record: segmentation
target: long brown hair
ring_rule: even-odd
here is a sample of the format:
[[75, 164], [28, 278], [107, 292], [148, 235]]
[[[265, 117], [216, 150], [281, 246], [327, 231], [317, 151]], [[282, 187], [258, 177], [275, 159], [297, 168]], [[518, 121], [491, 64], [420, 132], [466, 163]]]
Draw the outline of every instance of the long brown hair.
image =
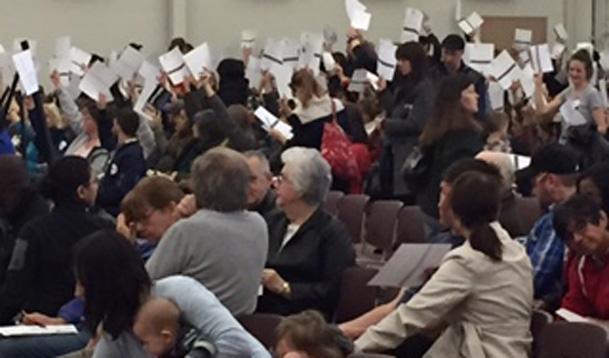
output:
[[300, 89], [304, 94], [304, 99], [302, 102], [303, 107], [308, 107], [310, 101], [314, 96], [319, 97], [324, 96], [324, 90], [317, 81], [313, 75], [308, 69], [302, 69], [295, 72], [292, 77], [290, 87], [295, 96], [296, 89]]
[[481, 131], [481, 126], [477, 123], [472, 114], [466, 111], [461, 104], [461, 93], [473, 83], [466, 74], [457, 74], [445, 78], [441, 82], [435, 105], [435, 114], [427, 121], [420, 137], [420, 145], [425, 148], [433, 145], [438, 141], [446, 134], [451, 131], [466, 130]]

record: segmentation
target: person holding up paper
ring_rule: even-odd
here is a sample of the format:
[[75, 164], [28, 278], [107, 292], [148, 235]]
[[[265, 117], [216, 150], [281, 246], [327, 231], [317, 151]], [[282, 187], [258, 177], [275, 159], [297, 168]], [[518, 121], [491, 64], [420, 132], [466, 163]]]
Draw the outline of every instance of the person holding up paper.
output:
[[452, 74], [459, 73], [467, 75], [473, 82], [477, 93], [479, 97], [479, 108], [476, 114], [476, 118], [480, 120], [485, 119], [491, 107], [486, 103], [489, 101], [488, 90], [486, 80], [483, 75], [466, 65], [463, 61], [463, 57], [465, 49], [465, 41], [458, 35], [454, 34], [450, 34], [443, 40], [441, 45], [442, 49], [441, 64], [437, 65], [432, 71], [432, 77], [437, 86], [443, 78]]
[[400, 305], [379, 323], [369, 329], [355, 342], [356, 350], [367, 352], [379, 352], [395, 348], [406, 339], [426, 329], [432, 329], [437, 325], [446, 323], [449, 325], [426, 353], [428, 358], [445, 357], [447, 351], [463, 357], [526, 357], [530, 350], [530, 321], [533, 303], [531, 282], [532, 278], [531, 264], [523, 247], [512, 239], [496, 220], [500, 205], [502, 186], [499, 180], [480, 173], [468, 172], [460, 176], [455, 182], [451, 191], [450, 204], [455, 221], [456, 231], [466, 239], [465, 243], [447, 254], [438, 270], [416, 295], [406, 303]]
[[561, 308], [571, 311], [587, 318], [609, 321], [609, 231], [607, 214], [593, 197], [581, 195], [576, 195], [555, 209], [554, 226], [558, 236], [563, 240], [570, 249], [567, 261], [565, 283], [568, 289], [561, 302]]
[[583, 128], [587, 126], [595, 126], [599, 134], [606, 135], [608, 127], [604, 112], [603, 101], [599, 92], [590, 82], [593, 75], [593, 64], [589, 53], [585, 50], [580, 50], [573, 54], [568, 62], [568, 69], [570, 86], [561, 93], [548, 102], [544, 94], [542, 76], [536, 75], [535, 79], [535, 102], [537, 113], [541, 115], [551, 115], [559, 111], [561, 115], [562, 129], [559, 142], [564, 144], [568, 143], [577, 144], [578, 140], [574, 132], [575, 128]]
[[227, 107], [236, 104], [247, 105], [247, 101], [249, 92], [249, 82], [245, 77], [245, 66], [243, 61], [234, 59], [224, 59], [219, 64], [217, 69], [220, 79], [218, 93], [219, 96]]
[[344, 74], [349, 77], [351, 77], [354, 71], [361, 68], [368, 70], [369, 72], [376, 73], [377, 63], [377, 55], [374, 48], [363, 36], [360, 31], [350, 27], [347, 32], [347, 61], [343, 68]]
[[393, 159], [387, 171], [383, 171], [380, 175], [387, 175], [386, 179], [380, 181], [387, 184], [381, 189], [387, 197], [406, 199], [413, 194], [413, 188], [409, 188], [402, 178], [401, 173], [402, 165], [416, 144], [426, 122], [432, 111], [434, 87], [427, 76], [427, 58], [423, 48], [418, 42], [409, 42], [399, 46], [394, 55], [397, 60], [397, 76], [391, 87], [387, 88], [387, 81], [393, 80], [393, 78], [381, 80], [380, 90], [381, 96], [381, 102], [389, 104], [387, 118], [380, 124], [379, 128], [384, 133], [383, 156]]

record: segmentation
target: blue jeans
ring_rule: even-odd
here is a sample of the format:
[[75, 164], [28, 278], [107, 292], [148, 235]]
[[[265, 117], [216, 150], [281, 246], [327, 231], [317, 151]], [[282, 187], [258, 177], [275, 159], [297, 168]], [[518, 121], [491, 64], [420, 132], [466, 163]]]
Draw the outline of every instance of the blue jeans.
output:
[[76, 351], [84, 348], [91, 337], [88, 331], [83, 327], [79, 327], [79, 333], [71, 335], [53, 335], [30, 337], [8, 338], [0, 339], [0, 357], [5, 358], [41, 358], [54, 357]]

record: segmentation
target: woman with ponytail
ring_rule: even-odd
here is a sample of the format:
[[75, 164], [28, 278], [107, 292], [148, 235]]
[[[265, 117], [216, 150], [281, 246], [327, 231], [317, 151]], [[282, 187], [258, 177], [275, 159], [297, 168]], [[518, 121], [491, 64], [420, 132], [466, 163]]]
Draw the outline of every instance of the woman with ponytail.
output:
[[462, 246], [451, 251], [444, 257], [438, 270], [418, 293], [375, 326], [369, 328], [355, 343], [358, 350], [377, 352], [395, 348], [407, 338], [419, 333], [447, 326], [425, 355], [426, 358], [435, 358], [452, 356], [467, 357], [529, 357], [531, 339], [529, 328], [533, 302], [532, 270], [530, 262], [523, 247], [512, 239], [497, 221], [501, 198], [502, 186], [497, 178], [478, 172], [465, 172], [455, 180], [449, 199], [456, 231], [467, 240]]

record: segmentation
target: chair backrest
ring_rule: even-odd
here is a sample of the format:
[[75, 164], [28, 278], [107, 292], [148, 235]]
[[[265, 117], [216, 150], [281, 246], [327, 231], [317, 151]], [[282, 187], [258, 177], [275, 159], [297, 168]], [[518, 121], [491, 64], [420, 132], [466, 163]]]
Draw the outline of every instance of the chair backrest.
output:
[[238, 319], [242, 326], [253, 336], [257, 339], [268, 349], [274, 349], [277, 342], [277, 338], [275, 333], [277, 327], [282, 320], [282, 316], [274, 314], [258, 313], [254, 313], [254, 314], [242, 316]]
[[369, 214], [366, 219], [366, 242], [375, 247], [382, 250], [387, 255], [391, 250], [395, 239], [397, 218], [399, 212], [403, 205], [402, 201], [390, 200], [380, 200], [373, 202], [370, 206]]
[[365, 208], [370, 198], [366, 195], [354, 195], [350, 194], [344, 196], [338, 203], [338, 217], [340, 221], [344, 223], [352, 239], [353, 243], [360, 243], [362, 240], [362, 229], [364, 218]]
[[367, 284], [370, 280], [378, 271], [372, 268], [350, 267], [345, 270], [342, 275], [339, 300], [335, 314], [334, 321], [340, 323], [353, 319], [367, 312], [375, 307], [376, 296], [377, 292], [375, 287], [368, 286]]
[[541, 333], [545, 327], [553, 321], [553, 318], [551, 314], [545, 311], [541, 310], [534, 310], [531, 318], [530, 329], [533, 339], [533, 345], [532, 349], [533, 353], [532, 357], [535, 358], [538, 354], [538, 346]]
[[330, 191], [327, 195], [325, 202], [323, 203], [323, 207], [325, 211], [335, 216], [338, 214], [338, 204], [344, 195], [345, 194], [339, 191]]
[[397, 232], [396, 241], [394, 247], [396, 248], [403, 243], [425, 243], [425, 230], [422, 211], [418, 206], [404, 206], [400, 211], [398, 215]]
[[539, 338], [538, 347], [538, 358], [554, 358], [558, 357], [565, 358], [602, 358], [606, 357], [607, 349], [607, 335], [604, 329], [593, 324], [577, 322], [556, 322], [547, 325], [542, 331]]
[[[539, 200], [533, 197], [516, 197], [514, 203], [514, 211], [518, 216], [518, 224], [516, 228], [505, 227], [505, 229], [515, 237], [528, 235], [537, 220], [542, 216], [543, 212]], [[500, 215], [500, 222], [502, 219]]]

